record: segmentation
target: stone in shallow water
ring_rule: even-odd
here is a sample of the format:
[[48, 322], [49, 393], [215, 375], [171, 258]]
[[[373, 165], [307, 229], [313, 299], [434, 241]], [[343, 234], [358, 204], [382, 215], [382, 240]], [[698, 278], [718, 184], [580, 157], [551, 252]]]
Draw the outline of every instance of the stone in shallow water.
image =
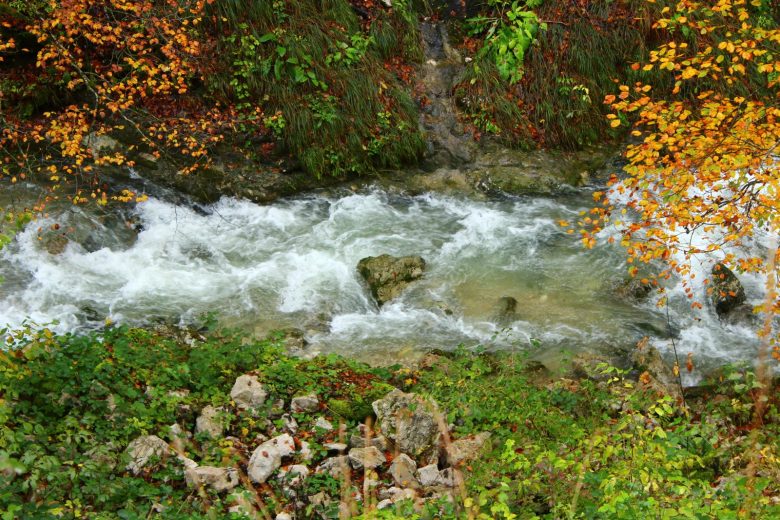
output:
[[723, 317], [746, 301], [746, 294], [743, 286], [735, 274], [727, 267], [722, 263], [717, 263], [712, 270], [712, 301], [718, 315]]
[[400, 295], [409, 284], [421, 278], [426, 267], [425, 259], [417, 256], [396, 257], [384, 254], [377, 257], [367, 257], [360, 260], [357, 266], [358, 271], [367, 283], [372, 294], [380, 306]]

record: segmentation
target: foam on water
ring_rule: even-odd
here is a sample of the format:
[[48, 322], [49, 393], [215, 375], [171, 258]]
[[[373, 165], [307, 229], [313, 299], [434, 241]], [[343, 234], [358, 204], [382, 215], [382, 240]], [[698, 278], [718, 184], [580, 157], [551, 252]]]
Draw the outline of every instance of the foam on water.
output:
[[[17, 326], [27, 317], [38, 323], [57, 321], [60, 332], [97, 325], [106, 317], [119, 322], [142, 323], [160, 318], [187, 322], [206, 312], [217, 311], [227, 322], [260, 332], [288, 326], [306, 327], [314, 314], [327, 314], [327, 325], [307, 332], [315, 351], [336, 351], [375, 356], [412, 350], [480, 343], [500, 348], [523, 347], [540, 342], [545, 349], [571, 349], [632, 344], [649, 330], [659, 331], [656, 342], [664, 348], [665, 317], [651, 303], [633, 305], [610, 297], [610, 286], [625, 277], [624, 253], [612, 245], [586, 252], [555, 223], [560, 219], [573, 219], [588, 203], [587, 194], [564, 200], [511, 198], [482, 201], [428, 194], [411, 198], [376, 190], [339, 196], [311, 196], [264, 206], [227, 198], [200, 212], [153, 198], [135, 207], [133, 219], [141, 226], [136, 240], [117, 240], [115, 223], [103, 225], [93, 217], [93, 240], [109, 246], [88, 249], [74, 239], [59, 256], [46, 252], [36, 230], [53, 222], [37, 222], [18, 235], [14, 243], [0, 253], [0, 273], [7, 281], [0, 288], [0, 323]], [[742, 356], [756, 344], [754, 334], [745, 328], [723, 326], [708, 308], [694, 315], [674, 288], [672, 321], [681, 331], [679, 343], [718, 362]], [[359, 278], [355, 266], [362, 257], [382, 254], [423, 256], [429, 265], [425, 277], [397, 300], [378, 309]], [[493, 306], [501, 295], [518, 299], [518, 320], [502, 329], [490, 321]], [[56, 217], [59, 224], [78, 226], [78, 216], [71, 212]], [[750, 297], [760, 299], [760, 280], [746, 280]]]

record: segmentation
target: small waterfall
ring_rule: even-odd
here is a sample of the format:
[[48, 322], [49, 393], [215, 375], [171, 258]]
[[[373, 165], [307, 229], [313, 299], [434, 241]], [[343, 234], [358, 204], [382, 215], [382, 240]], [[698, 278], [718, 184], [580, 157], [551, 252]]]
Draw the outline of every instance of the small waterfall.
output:
[[463, 72], [463, 60], [459, 53], [448, 44], [447, 23], [422, 22], [420, 26], [424, 55], [424, 62], [420, 72], [421, 82], [424, 88], [425, 100], [421, 111], [420, 124], [427, 137], [428, 148], [426, 158], [428, 163], [437, 166], [454, 166], [470, 162], [474, 159], [476, 145], [471, 134], [458, 119], [452, 92], [457, 78]]

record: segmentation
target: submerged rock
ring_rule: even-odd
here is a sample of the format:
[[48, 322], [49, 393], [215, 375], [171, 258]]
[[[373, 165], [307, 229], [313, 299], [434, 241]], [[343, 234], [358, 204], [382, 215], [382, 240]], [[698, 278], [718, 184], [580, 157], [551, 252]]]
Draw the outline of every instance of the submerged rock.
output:
[[612, 293], [620, 300], [633, 301], [640, 301], [645, 299], [649, 296], [653, 289], [652, 284], [643, 282], [640, 278], [631, 278], [616, 284], [612, 289]]
[[746, 302], [746, 296], [744, 288], [735, 274], [727, 267], [722, 263], [717, 263], [712, 270], [712, 301], [718, 316], [723, 317]]
[[386, 254], [375, 257], [367, 257], [360, 260], [357, 266], [358, 271], [367, 283], [372, 294], [380, 306], [398, 296], [411, 283], [421, 278], [426, 266], [425, 260], [418, 256], [396, 257]]
[[502, 327], [506, 327], [518, 319], [517, 312], [517, 300], [510, 296], [504, 296], [499, 299], [494, 307], [491, 317], [491, 321]]

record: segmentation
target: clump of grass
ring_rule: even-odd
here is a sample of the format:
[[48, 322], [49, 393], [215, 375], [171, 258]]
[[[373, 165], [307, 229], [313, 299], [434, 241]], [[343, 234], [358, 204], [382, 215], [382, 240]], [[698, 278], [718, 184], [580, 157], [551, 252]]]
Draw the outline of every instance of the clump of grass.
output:
[[[423, 140], [417, 128], [417, 110], [400, 78], [384, 65], [394, 59], [409, 63], [422, 58], [415, 13], [403, 1], [391, 10], [375, 7], [368, 11], [355, 9], [347, 0], [274, 2], [252, 3], [248, 11], [231, 0], [215, 2], [216, 16], [223, 21], [219, 55], [230, 56], [220, 73], [210, 79], [209, 87], [216, 95], [239, 102], [243, 99], [261, 100], [265, 112], [276, 116], [273, 122], [282, 151], [297, 159], [305, 170], [318, 176], [370, 171], [377, 168], [399, 166], [416, 160], [423, 151]], [[241, 48], [249, 48], [251, 52], [242, 53]]]

